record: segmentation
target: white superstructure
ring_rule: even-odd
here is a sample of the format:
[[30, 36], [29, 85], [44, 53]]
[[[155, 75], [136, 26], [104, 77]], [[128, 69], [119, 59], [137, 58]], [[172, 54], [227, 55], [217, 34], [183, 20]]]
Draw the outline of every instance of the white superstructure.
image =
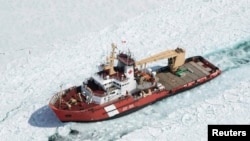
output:
[[129, 95], [135, 91], [136, 91], [136, 88], [137, 84], [134, 75], [134, 65], [135, 63], [133, 58], [129, 55], [122, 53], [118, 54], [116, 58], [118, 60], [117, 65], [118, 66], [114, 67], [114, 51], [116, 47], [116, 46], [113, 45], [112, 55], [111, 55], [108, 60], [111, 61], [106, 64], [100, 66], [103, 68], [100, 72], [94, 74], [91, 78], [87, 80], [87, 82], [83, 84], [82, 88], [83, 94], [88, 98], [86, 99], [89, 103], [93, 102], [97, 104], [102, 104], [109, 101], [124, 97], [124, 96]]

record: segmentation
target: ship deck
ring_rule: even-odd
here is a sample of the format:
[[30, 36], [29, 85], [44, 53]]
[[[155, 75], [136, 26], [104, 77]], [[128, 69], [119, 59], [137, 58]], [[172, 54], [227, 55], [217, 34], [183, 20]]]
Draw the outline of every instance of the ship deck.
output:
[[194, 61], [190, 61], [186, 62], [183, 66], [180, 67], [180, 69], [185, 69], [187, 70], [183, 76], [178, 76], [175, 74], [174, 74], [168, 70], [158, 72], [156, 76], [159, 78], [159, 82], [163, 84], [161, 85], [164, 85], [166, 90], [171, 90], [180, 86], [182, 86], [191, 82], [194, 82], [199, 79], [208, 76], [210, 73], [211, 75], [212, 68], [210, 67], [200, 60], [196, 60]]
[[[181, 87], [185, 87], [185, 85], [189, 85], [190, 84], [195, 83], [201, 79], [208, 77], [216, 70], [216, 67], [204, 59], [199, 57], [187, 59], [184, 65], [179, 68], [182, 70], [186, 70], [182, 75], [178, 76], [177, 74], [170, 72], [169, 68], [168, 67], [164, 67], [157, 71], [156, 77], [160, 78], [159, 79], [159, 82], [164, 86], [166, 90], [173, 91], [177, 90]], [[57, 108], [63, 110], [75, 111], [84, 110], [91, 108], [96, 106], [98, 104], [92, 103], [87, 104], [86, 102], [86, 98], [81, 93], [81, 87], [79, 86], [77, 87], [73, 87], [68, 89], [64, 91], [64, 94], [59, 93], [52, 98], [51, 103], [52, 104]], [[89, 87], [93, 88], [94, 92], [101, 91], [103, 94], [103, 92], [93, 81], [89, 80], [88, 85], [89, 83]]]

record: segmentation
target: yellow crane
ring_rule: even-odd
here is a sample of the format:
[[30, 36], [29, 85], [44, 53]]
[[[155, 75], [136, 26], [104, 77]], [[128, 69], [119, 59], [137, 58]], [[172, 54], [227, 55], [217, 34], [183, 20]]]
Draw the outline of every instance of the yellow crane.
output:
[[152, 62], [164, 59], [168, 59], [168, 66], [169, 66], [171, 71], [173, 72], [177, 71], [178, 68], [184, 64], [185, 60], [185, 50], [181, 48], [177, 48], [174, 50], [170, 50], [164, 51], [149, 57], [136, 62], [135, 61], [135, 66], [146, 67], [146, 64]]
[[[138, 66], [142, 67], [146, 67], [146, 64], [152, 62], [164, 59], [168, 59], [168, 66], [169, 66], [171, 71], [174, 72], [176, 72], [178, 68], [184, 64], [185, 60], [185, 50], [181, 48], [177, 48], [174, 50], [167, 50], [154, 55], [136, 62], [135, 63], [135, 67], [139, 67]], [[115, 49], [117, 49], [117, 46], [113, 44], [112, 45], [112, 49], [111, 54], [107, 59], [107, 63], [102, 65], [104, 71], [105, 70], [109, 70], [109, 75], [111, 75], [115, 73], [114, 66], [114, 60], [116, 59], [115, 54]]]

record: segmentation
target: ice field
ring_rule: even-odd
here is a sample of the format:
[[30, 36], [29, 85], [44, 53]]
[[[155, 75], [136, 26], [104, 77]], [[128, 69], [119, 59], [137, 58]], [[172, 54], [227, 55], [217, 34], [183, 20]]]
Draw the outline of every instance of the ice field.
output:
[[[0, 115], [0, 134], [1, 140], [37, 141], [41, 140], [66, 141], [76, 140], [97, 141], [115, 140], [128, 141], [134, 140], [151, 141], [159, 140], [182, 141], [207, 141], [207, 124], [250, 124], [250, 18], [250, 0], [195, 0], [191, 2], [182, 0], [147, 0], [143, 1], [135, 0], [108, 0], [100, 1], [96, 0], [70, 1], [66, 0], [44, 1], [19, 0], [7, 1], [2, 0], [0, 7], [0, 81], [0, 94], [1, 98]], [[97, 65], [103, 61], [111, 49], [111, 43], [117, 44], [120, 50], [129, 49], [138, 60], [167, 49], [173, 49], [179, 46], [186, 50], [186, 56], [202, 55], [222, 70], [222, 74], [215, 79], [193, 89], [165, 99], [144, 108], [134, 113], [112, 120], [93, 123], [81, 123], [73, 122], [61, 123], [47, 105], [54, 93], [60, 90], [61, 85], [65, 88], [75, 85], [80, 85], [82, 81], [98, 70]], [[150, 66], [159, 65], [164, 65], [164, 60], [150, 64]], [[121, 40], [126, 40], [126, 44], [122, 44]]]

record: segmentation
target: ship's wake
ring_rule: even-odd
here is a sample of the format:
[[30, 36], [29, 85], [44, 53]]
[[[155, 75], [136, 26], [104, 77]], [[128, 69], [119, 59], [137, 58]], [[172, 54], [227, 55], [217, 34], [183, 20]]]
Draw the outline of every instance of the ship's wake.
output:
[[217, 50], [206, 55], [205, 56], [208, 60], [214, 64], [224, 72], [237, 68], [250, 63], [250, 41], [246, 41], [246, 42], [241, 43], [230, 48], [220, 49], [222, 50]]

